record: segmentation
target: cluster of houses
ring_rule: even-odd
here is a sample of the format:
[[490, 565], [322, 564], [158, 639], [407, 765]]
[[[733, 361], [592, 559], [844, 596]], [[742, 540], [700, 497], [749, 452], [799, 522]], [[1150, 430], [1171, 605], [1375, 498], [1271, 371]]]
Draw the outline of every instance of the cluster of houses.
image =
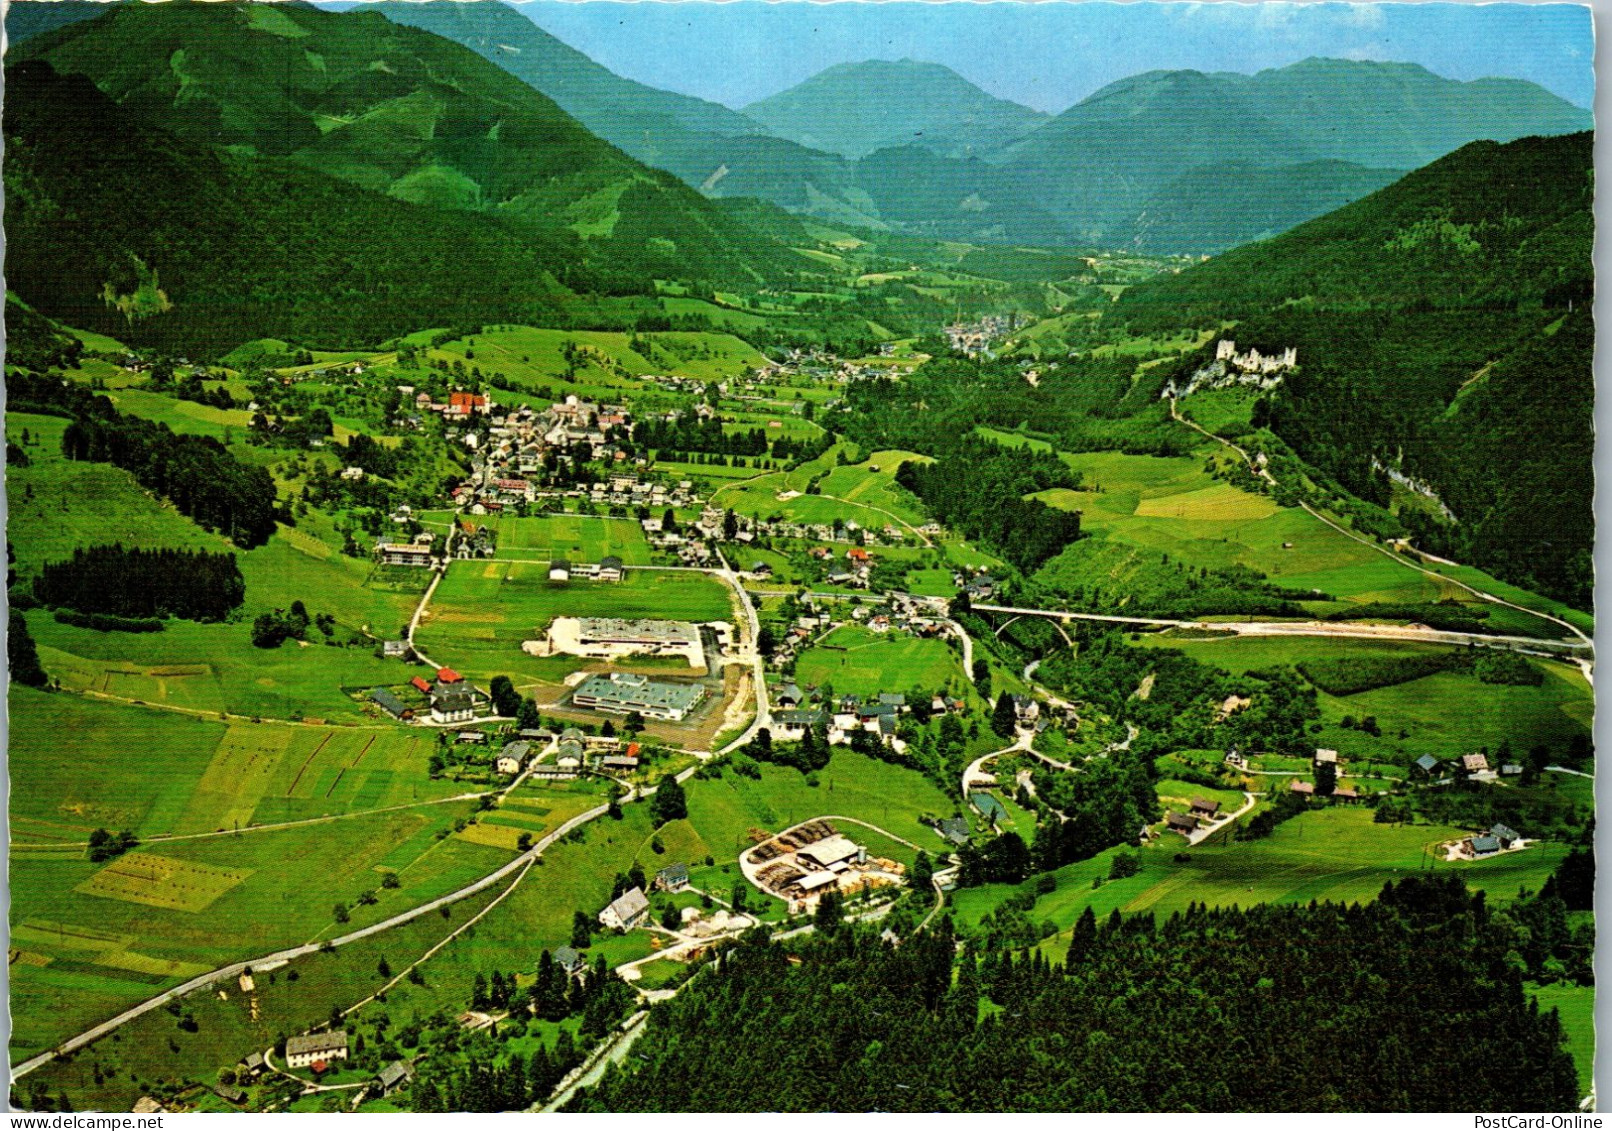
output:
[[[632, 773], [643, 764], [642, 745], [634, 740], [626, 742], [615, 736], [590, 735], [573, 726], [556, 733], [548, 728], [528, 728], [519, 730], [510, 741], [506, 742], [494, 760], [494, 769], [501, 774], [514, 777], [526, 771], [534, 778], [549, 780], [572, 780], [585, 772]], [[484, 731], [463, 732], [460, 738], [479, 742], [487, 739]], [[556, 749], [552, 762], [541, 761], [551, 743]]]
[[399, 693], [387, 688], [376, 688], [369, 693], [369, 700], [388, 715], [400, 721], [409, 722], [428, 720], [437, 725], [472, 722], [490, 708], [491, 700], [487, 692], [474, 686], [453, 669], [444, 667], [437, 670], [432, 680], [417, 675], [409, 681], [409, 686], [423, 698], [423, 705], [408, 703]]
[[[803, 349], [791, 348], [778, 360], [769, 361], [733, 384], [768, 385], [787, 383], [794, 378], [803, 378], [815, 382], [832, 382], [843, 384], [857, 381], [900, 376], [902, 369], [892, 365], [873, 365], [858, 361], [842, 359], [830, 351], [816, 348]], [[881, 356], [889, 356], [889, 352], [881, 349]]]
[[770, 662], [775, 669], [784, 669], [794, 662], [799, 654], [832, 629], [846, 623], [858, 624], [876, 633], [904, 632], [922, 638], [941, 638], [948, 632], [943, 601], [892, 592], [883, 604], [876, 606], [861, 604], [851, 606], [843, 616], [835, 616], [838, 610], [836, 602], [815, 600], [810, 594], [804, 600], [805, 609], [783, 632]]
[[[853, 695], [839, 696], [831, 702], [823, 700], [814, 690], [805, 690], [789, 682], [772, 692], [771, 732], [775, 740], [801, 741], [809, 729], [824, 729], [831, 745], [849, 744], [852, 735], [860, 731], [873, 734], [885, 745], [901, 753], [906, 743], [897, 737], [898, 719], [912, 710], [904, 693], [881, 693], [864, 697]], [[966, 707], [961, 699], [936, 695], [930, 705], [933, 713], [962, 712]]]
[[627, 451], [613, 437], [624, 436], [632, 421], [625, 406], [593, 404], [572, 396], [543, 410], [521, 405], [499, 416], [483, 397], [462, 412], [448, 412], [448, 418], [489, 415], [484, 439], [474, 430], [465, 436], [465, 444], [474, 451], [471, 476], [452, 492], [456, 503], [476, 514], [495, 513], [507, 506], [534, 501], [553, 492], [540, 491], [537, 482], [546, 467], [557, 461], [575, 464], [590, 461], [626, 463]]
[[1019, 327], [1020, 321], [1018, 315], [989, 315], [970, 322], [960, 322], [947, 325], [943, 331], [950, 348], [971, 357], [989, 356], [993, 344]]

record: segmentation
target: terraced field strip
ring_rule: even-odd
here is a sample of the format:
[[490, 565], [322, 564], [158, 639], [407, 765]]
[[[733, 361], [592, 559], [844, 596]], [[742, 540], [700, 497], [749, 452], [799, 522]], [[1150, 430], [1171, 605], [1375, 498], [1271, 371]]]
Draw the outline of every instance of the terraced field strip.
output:
[[286, 792], [285, 797], [291, 797], [306, 769], [330, 739], [332, 735], [328, 733], [313, 750], [300, 768]]

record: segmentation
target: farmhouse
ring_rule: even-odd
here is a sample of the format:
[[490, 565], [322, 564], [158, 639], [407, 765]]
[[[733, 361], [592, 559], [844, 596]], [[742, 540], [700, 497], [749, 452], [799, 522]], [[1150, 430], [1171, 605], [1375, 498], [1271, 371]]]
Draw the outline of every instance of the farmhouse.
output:
[[1437, 767], [1438, 763], [1434, 757], [1425, 753], [1415, 761], [1415, 766], [1424, 773], [1431, 775]]
[[1325, 764], [1329, 764], [1337, 767], [1339, 760], [1337, 751], [1329, 749], [1317, 749], [1314, 756], [1314, 765], [1319, 766]]
[[1481, 753], [1466, 754], [1462, 758], [1463, 769], [1469, 773], [1479, 773], [1487, 771], [1489, 767], [1486, 756]]
[[570, 579], [570, 566], [565, 560], [556, 560], [549, 566], [548, 577], [549, 581], [566, 582]]
[[612, 582], [620, 581], [624, 575], [624, 565], [621, 558], [614, 556], [607, 556], [599, 561], [597, 578], [601, 581]]
[[677, 722], [682, 721], [705, 697], [705, 689], [697, 684], [652, 681], [642, 676], [625, 673], [609, 673], [592, 675], [577, 688], [572, 697], [573, 705], [606, 713], [627, 715], [636, 712], [648, 718]]
[[1198, 830], [1199, 824], [1197, 818], [1191, 815], [1172, 811], [1166, 815], [1166, 827], [1170, 830], [1189, 837]]
[[561, 946], [555, 950], [553, 957], [555, 962], [569, 976], [574, 977], [586, 970], [586, 959], [579, 951], [569, 946]]
[[286, 1066], [293, 1068], [308, 1067], [336, 1060], [345, 1060], [348, 1056], [348, 1035], [345, 1029], [289, 1037], [285, 1045]]
[[468, 722], [476, 717], [476, 702], [473, 690], [467, 687], [439, 687], [432, 689], [430, 711], [432, 721], [439, 723]]
[[672, 865], [662, 869], [656, 874], [654, 882], [656, 889], [663, 892], [673, 893], [685, 890], [689, 887], [689, 873], [687, 864], [681, 863]]
[[599, 915], [599, 921], [607, 928], [621, 930], [631, 930], [645, 919], [649, 910], [649, 902], [643, 891], [639, 888], [634, 887], [609, 904]]
[[970, 836], [969, 826], [966, 820], [960, 817], [944, 818], [936, 823], [935, 828], [938, 834], [954, 845], [961, 846], [968, 843]]
[[384, 1067], [374, 1076], [374, 1085], [383, 1095], [388, 1094], [407, 1083], [411, 1079], [413, 1072], [412, 1064], [405, 1060], [395, 1060]]
[[1315, 791], [1314, 783], [1297, 780], [1293, 780], [1290, 784], [1290, 792], [1308, 795], [1313, 795]]
[[1212, 821], [1216, 818], [1221, 804], [1217, 801], [1211, 800], [1200, 797], [1193, 797], [1190, 806], [1190, 812], [1192, 816]]

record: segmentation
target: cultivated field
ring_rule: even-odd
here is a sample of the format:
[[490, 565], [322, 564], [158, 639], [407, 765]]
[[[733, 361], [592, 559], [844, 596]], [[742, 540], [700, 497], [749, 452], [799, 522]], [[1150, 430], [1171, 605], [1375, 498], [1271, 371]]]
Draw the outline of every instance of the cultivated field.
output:
[[963, 683], [959, 656], [941, 639], [923, 639], [899, 633], [880, 634], [851, 624], [835, 629], [822, 642], [800, 654], [796, 662], [795, 678], [798, 683], [821, 687], [830, 684], [836, 693], [864, 695], [921, 688], [928, 692], [951, 683]]
[[545, 515], [523, 518], [510, 515], [470, 520], [485, 523], [496, 531], [496, 558], [546, 563], [561, 559], [574, 563], [597, 563], [605, 556], [617, 556], [628, 566], [650, 564], [651, 552], [637, 520], [575, 515]]

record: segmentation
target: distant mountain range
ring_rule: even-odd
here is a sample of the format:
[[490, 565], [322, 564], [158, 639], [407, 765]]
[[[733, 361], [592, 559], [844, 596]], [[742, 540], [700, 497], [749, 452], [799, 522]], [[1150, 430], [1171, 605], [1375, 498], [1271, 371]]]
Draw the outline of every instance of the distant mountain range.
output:
[[777, 136], [854, 159], [888, 148], [917, 146], [949, 156], [972, 156], [992, 151], [1042, 125], [1050, 116], [990, 95], [950, 69], [937, 64], [903, 60], [898, 62], [868, 61], [835, 65], [789, 89], [746, 106], [743, 112]]
[[[201, 120], [195, 100], [220, 106], [219, 122], [234, 146], [294, 148], [293, 159], [406, 199], [437, 201], [531, 216], [556, 210], [578, 231], [596, 236], [618, 212], [601, 202], [628, 173], [559, 119], [571, 118], [636, 161], [668, 172], [709, 198], [755, 197], [803, 215], [939, 238], [1048, 246], [1123, 247], [1156, 253], [1210, 253], [1271, 236], [1394, 181], [1404, 173], [1478, 138], [1504, 141], [1589, 128], [1592, 116], [1533, 84], [1509, 78], [1457, 83], [1415, 65], [1315, 59], [1253, 75], [1168, 70], [1134, 75], [1098, 91], [1055, 117], [992, 96], [946, 67], [910, 60], [836, 65], [786, 90], [738, 110], [624, 79], [571, 48], [504, 3], [465, 0], [383, 0], [356, 8], [467, 47], [520, 82], [493, 84], [485, 74], [464, 94], [410, 84], [418, 76], [407, 67], [387, 76], [335, 51], [297, 45], [300, 34], [282, 33], [278, 51], [247, 52], [244, 70], [232, 60], [210, 75], [202, 52], [183, 51], [177, 66], [147, 77], [174, 104], [185, 101], [176, 129], [210, 129]], [[121, 103], [151, 92], [123, 71], [152, 64], [159, 42], [127, 43], [140, 60], [97, 58], [99, 32], [72, 48], [76, 36], [61, 25], [102, 14], [106, 9], [87, 0], [23, 1], [10, 5], [6, 27], [23, 55], [35, 50], [87, 71]], [[640, 168], [630, 175], [629, 207], [663, 196], [676, 225], [711, 226], [716, 247], [738, 238]], [[534, 127], [501, 137], [402, 140], [406, 118], [422, 114], [439, 135], [518, 106]], [[281, 108], [246, 90], [270, 71], [253, 70], [260, 53], [270, 66], [288, 66], [294, 93], [288, 134], [275, 140], [260, 135]], [[299, 29], [321, 13], [300, 3], [276, 5]], [[512, 188], [545, 170], [564, 169], [550, 189]], [[404, 51], [430, 55], [422, 40], [390, 40]], [[310, 55], [343, 72], [338, 78], [316, 71]], [[275, 36], [271, 14], [247, 30]], [[377, 165], [367, 154], [377, 145], [388, 157]]]
[[[1314, 59], [1251, 76], [1180, 71], [1150, 72], [1112, 83], [989, 158], [1006, 170], [1039, 186], [1048, 208], [1078, 238], [1094, 243], [1137, 246], [1157, 251], [1216, 251], [1268, 233], [1273, 218], [1288, 226], [1337, 207], [1340, 187], [1368, 190], [1474, 140], [1509, 141], [1527, 135], [1569, 133], [1591, 127], [1591, 115], [1532, 84], [1513, 80], [1458, 82], [1437, 76], [1416, 65]], [[1165, 196], [1186, 194], [1219, 221], [1186, 229], [1158, 225], [1149, 201], [1185, 175], [1189, 180]], [[1244, 178], [1213, 174], [1235, 164], [1259, 171]], [[1316, 161], [1333, 161], [1327, 177], [1317, 177]]]

